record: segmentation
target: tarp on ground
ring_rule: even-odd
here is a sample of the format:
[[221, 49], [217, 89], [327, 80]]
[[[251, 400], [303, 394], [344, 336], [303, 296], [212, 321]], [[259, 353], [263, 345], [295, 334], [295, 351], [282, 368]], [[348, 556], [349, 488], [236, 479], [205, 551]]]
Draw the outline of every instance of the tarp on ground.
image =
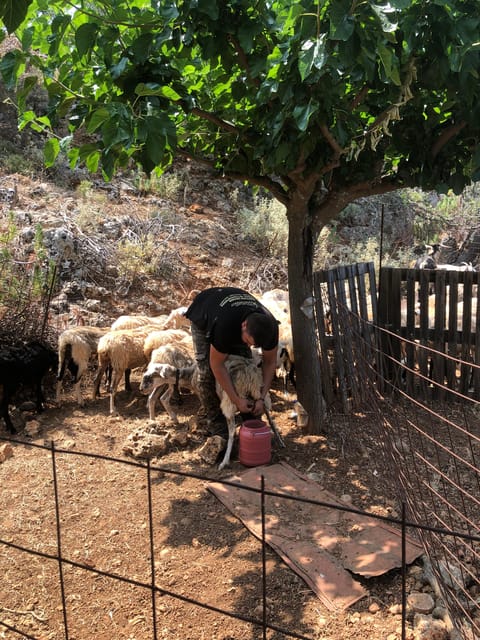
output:
[[[364, 577], [378, 576], [402, 565], [402, 540], [400, 531], [382, 520], [344, 510], [348, 506], [317, 483], [301, 474], [288, 464], [282, 463], [252, 468], [228, 478], [229, 482], [260, 489], [263, 475], [265, 491], [299, 497], [301, 501], [281, 497], [265, 495], [265, 536], [267, 544], [304, 580], [330, 610], [344, 610], [369, 593], [355, 577], [355, 573]], [[258, 538], [262, 538], [261, 494], [220, 483], [212, 483], [207, 486], [221, 502]], [[413, 562], [423, 551], [419, 544], [407, 537], [405, 551], [406, 564]]]

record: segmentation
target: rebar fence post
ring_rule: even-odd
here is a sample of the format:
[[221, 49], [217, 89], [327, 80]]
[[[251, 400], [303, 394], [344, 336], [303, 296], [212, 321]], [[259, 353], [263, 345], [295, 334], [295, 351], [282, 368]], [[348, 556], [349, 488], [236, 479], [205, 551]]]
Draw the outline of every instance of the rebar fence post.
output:
[[57, 554], [60, 586], [62, 602], [63, 621], [65, 633], [65, 640], [69, 640], [69, 639], [65, 592], [63, 570], [61, 546], [61, 536], [60, 515], [58, 489], [56, 469], [55, 447], [52, 439], [51, 444], [52, 470], [55, 506], [56, 526], [57, 548]]

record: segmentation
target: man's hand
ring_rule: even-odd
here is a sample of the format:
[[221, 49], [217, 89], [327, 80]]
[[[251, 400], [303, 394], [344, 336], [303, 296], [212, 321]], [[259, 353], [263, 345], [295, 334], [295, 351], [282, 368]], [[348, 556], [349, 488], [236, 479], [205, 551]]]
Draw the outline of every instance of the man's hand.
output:
[[242, 413], [252, 413], [254, 410], [254, 404], [252, 400], [251, 399], [243, 398], [239, 398], [238, 402], [236, 403], [237, 405], [238, 410]]
[[264, 401], [262, 398], [255, 400], [253, 407], [252, 412], [255, 416], [260, 416], [264, 413], [265, 409], [265, 405]]

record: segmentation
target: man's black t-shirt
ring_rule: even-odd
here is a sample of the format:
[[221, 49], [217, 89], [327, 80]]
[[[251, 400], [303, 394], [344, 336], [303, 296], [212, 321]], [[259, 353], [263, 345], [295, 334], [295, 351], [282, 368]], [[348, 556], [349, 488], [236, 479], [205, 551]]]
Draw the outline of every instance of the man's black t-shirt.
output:
[[[209, 341], [220, 353], [233, 354], [245, 347], [241, 337], [241, 324], [250, 313], [262, 313], [273, 317], [271, 313], [258, 301], [251, 295], [242, 289], [231, 287], [216, 287], [205, 290], [198, 294], [186, 312], [185, 316], [200, 329], [206, 332]], [[262, 346], [266, 351], [275, 348], [278, 343], [278, 324], [275, 322], [275, 329], [272, 334], [270, 343]]]

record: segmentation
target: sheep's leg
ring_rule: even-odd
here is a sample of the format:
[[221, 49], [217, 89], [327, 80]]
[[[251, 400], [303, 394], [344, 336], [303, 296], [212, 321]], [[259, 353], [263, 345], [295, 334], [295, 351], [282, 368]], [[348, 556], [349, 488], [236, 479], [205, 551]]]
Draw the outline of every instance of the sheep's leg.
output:
[[227, 465], [228, 465], [230, 461], [230, 457], [233, 445], [235, 433], [235, 420], [234, 416], [230, 416], [232, 417], [227, 418], [228, 430], [229, 435], [228, 440], [226, 451], [223, 459], [219, 466], [219, 470], [223, 469]]
[[163, 389], [164, 385], [159, 386], [155, 387], [148, 397], [147, 406], [149, 413], [149, 418], [154, 421], [155, 415], [155, 405], [158, 397]]
[[81, 365], [78, 369], [75, 378], [74, 390], [78, 406], [84, 406], [84, 401], [82, 395], [81, 384], [81, 380], [83, 376], [87, 369], [87, 365]]
[[116, 370], [113, 370], [112, 380], [110, 392], [110, 415], [116, 415], [115, 400], [115, 395], [120, 381], [124, 373]]
[[43, 405], [45, 401], [45, 400], [42, 387], [42, 382], [41, 378], [37, 379], [37, 380], [35, 384], [36, 394], [36, 408], [38, 413], [42, 413], [44, 408]]
[[124, 374], [125, 380], [125, 389], [127, 392], [131, 392], [132, 390], [130, 379], [130, 377], [131, 369], [126, 369]]
[[59, 361], [57, 375], [56, 398], [57, 405], [61, 403], [62, 388], [63, 384], [62, 383], [65, 371], [66, 365], [65, 353], [59, 353]]
[[171, 407], [170, 403], [170, 399], [173, 392], [174, 384], [169, 384], [166, 391], [161, 395], [160, 399], [163, 405], [169, 416], [174, 423], [178, 423], [178, 418], [176, 414]]
[[79, 379], [75, 384], [74, 387], [75, 394], [77, 401], [77, 403], [80, 407], [84, 405], [84, 401], [82, 396], [81, 387], [81, 383]]
[[107, 364], [103, 364], [99, 366], [97, 373], [95, 377], [93, 391], [93, 400], [95, 400], [99, 395], [99, 390], [101, 381], [107, 367]]

